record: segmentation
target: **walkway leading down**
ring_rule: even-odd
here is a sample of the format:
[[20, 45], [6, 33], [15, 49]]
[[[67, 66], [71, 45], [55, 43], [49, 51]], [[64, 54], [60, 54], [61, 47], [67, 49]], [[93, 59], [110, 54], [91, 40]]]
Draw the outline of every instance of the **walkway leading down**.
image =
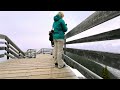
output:
[[64, 67], [66, 68], [59, 69], [55, 67], [53, 62], [52, 55], [48, 54], [38, 54], [36, 58], [32, 58], [18, 59], [13, 59], [0, 63], [0, 79], [78, 79], [74, 73], [73, 73], [69, 67], [69, 66]]
[[[120, 39], [120, 27], [115, 28], [117, 29], [109, 28], [105, 28], [109, 26], [110, 26], [108, 21], [113, 19], [115, 20], [119, 19], [116, 17], [120, 16], [120, 11], [96, 11], [71, 30], [69, 32], [65, 34], [65, 40], [63, 51], [64, 49], [63, 58], [64, 60], [67, 65], [65, 68], [59, 69], [54, 66], [53, 58], [52, 57], [50, 48], [42, 48], [38, 51], [33, 53], [31, 53], [31, 49], [28, 50], [26, 51], [28, 52], [23, 52], [8, 36], [1, 34], [0, 35], [0, 49], [1, 53], [0, 54], [0, 59], [2, 59], [6, 58], [8, 60], [0, 63], [0, 79], [79, 79], [70, 68], [71, 67], [78, 70], [86, 79], [120, 79], [120, 73], [119, 75], [120, 69], [120, 56], [119, 47], [115, 45], [111, 46], [107, 45], [113, 43], [109, 40], [116, 40]], [[102, 24], [103, 26], [105, 25], [104, 29], [99, 33], [94, 34], [89, 36], [90, 35], [83, 37], [77, 37], [76, 39], [72, 40], [69, 41], [68, 39], [79, 34], [88, 31], [86, 30], [90, 30], [95, 27], [94, 31], [96, 32], [100, 30], [96, 28], [101, 28], [97, 25], [101, 25]], [[87, 45], [89, 49], [85, 48], [82, 49], [79, 45], [81, 44], [84, 43]], [[33, 55], [34, 54], [35, 57], [37, 53], [37, 58], [27, 58]], [[93, 43], [92, 46], [89, 47], [89, 43]], [[116, 48], [116, 52], [114, 52], [114, 48]], [[103, 25], [103, 23], [106, 23], [107, 22], [106, 26], [105, 24]], [[30, 56], [29, 56], [29, 50], [31, 55]], [[93, 48], [95, 45], [96, 47], [95, 49]], [[104, 41], [103, 43], [98, 43], [101, 42]], [[71, 46], [69, 48], [68, 44], [69, 45]], [[109, 42], [108, 44], [105, 42]], [[112, 20], [113, 24], [115, 21], [113, 22]], [[97, 49], [98, 46], [99, 49]], [[72, 44], [73, 46], [70, 45]], [[43, 53], [46, 52], [45, 54]]]

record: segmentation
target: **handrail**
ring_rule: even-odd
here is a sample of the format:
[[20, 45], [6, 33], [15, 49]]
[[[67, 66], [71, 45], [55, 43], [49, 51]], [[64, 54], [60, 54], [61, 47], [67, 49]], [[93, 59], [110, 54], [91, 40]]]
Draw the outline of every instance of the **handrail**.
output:
[[15, 48], [21, 53], [24, 55], [26, 54], [17, 46], [16, 46], [6, 35], [5, 40], [11, 44], [13, 47], [14, 45], [14, 49]]
[[89, 58], [93, 61], [97, 61], [98, 62], [106, 65], [120, 70], [120, 64], [119, 66], [120, 62], [120, 54], [110, 53], [106, 52], [94, 51], [90, 50], [86, 50], [71, 48], [64, 48], [65, 51], [68, 52], [81, 56]]
[[0, 58], [4, 57], [5, 54], [0, 54]]
[[[43, 54], [48, 51], [52, 50], [54, 49], [48, 48], [41, 48], [37, 53], [37, 54], [41, 54], [42, 53]], [[53, 52], [49, 53], [52, 54], [52, 53]]]
[[117, 29], [110, 31], [99, 34], [87, 37], [78, 39], [71, 41], [65, 43], [67, 44], [77, 43], [88, 42], [100, 41], [109, 40], [120, 39], [120, 28], [118, 29]]
[[0, 39], [5, 39], [6, 36], [2, 34], [0, 34]]
[[120, 11], [97, 11], [91, 15], [86, 19], [74, 28], [69, 32], [66, 34], [66, 39], [70, 37], [80, 33], [91, 28], [96, 26], [111, 19], [116, 17], [120, 15]]
[[[104, 66], [109, 66], [120, 70], [120, 64], [119, 66], [120, 60], [120, 54], [111, 53], [105, 52], [96, 51], [88, 50], [84, 50], [72, 48], [67, 48], [66, 45], [68, 44], [83, 43], [99, 41], [112, 40], [120, 39], [120, 28], [110, 31], [109, 31], [95, 35], [90, 36], [69, 41], [66, 42], [66, 38], [67, 39], [82, 32], [94, 27], [107, 21], [116, 17], [120, 15], [120, 11], [97, 11], [91, 15], [82, 22], [79, 24], [65, 35], [65, 40], [64, 49], [63, 60], [72, 67], [73, 67], [79, 70], [78, 71], [82, 72], [83, 75], [89, 79], [90, 78], [88, 74], [88, 69], [99, 76], [104, 78], [106, 77], [102, 76], [102, 71], [105, 67]], [[117, 79], [118, 78], [115, 74], [108, 70], [107, 70], [109, 74], [109, 78]], [[83, 67], [81, 66], [83, 66], [87, 69], [83, 69]], [[104, 65], [103, 67], [100, 63], [101, 63]], [[90, 72], [89, 74], [91, 75]], [[87, 74], [85, 74], [86, 72]], [[81, 65], [78, 65], [79, 64]]]
[[[25, 54], [18, 46], [14, 44], [12, 40], [5, 35], [1, 34], [0, 35], [0, 39], [3, 39], [7, 41], [5, 42], [1, 42], [0, 44], [5, 44], [6, 46], [7, 47], [2, 47], [4, 46], [0, 47], [0, 50], [5, 50], [8, 52], [3, 54], [6, 55], [8, 60], [10, 56], [10, 58], [16, 58], [14, 57], [19, 58], [25, 58]], [[14, 56], [9, 55], [11, 54]]]
[[[76, 68], [81, 72], [83, 73], [82, 74], [86, 76], [87, 78], [96, 79], [103, 79], [103, 78], [99, 76], [85, 67], [77, 62], [71, 58], [64, 54], [63, 53], [64, 58], [70, 59], [68, 60], [72, 62], [71, 63], [74, 63], [71, 65], [75, 65], [72, 67]], [[84, 73], [83, 71], [83, 69], [85, 71]], [[66, 63], [69, 64], [70, 64], [70, 63]]]

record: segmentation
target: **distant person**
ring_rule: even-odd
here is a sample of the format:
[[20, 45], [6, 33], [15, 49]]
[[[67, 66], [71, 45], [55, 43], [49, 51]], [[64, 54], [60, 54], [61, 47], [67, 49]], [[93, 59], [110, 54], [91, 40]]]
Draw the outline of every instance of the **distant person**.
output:
[[61, 12], [60, 12], [55, 16], [54, 17], [54, 21], [53, 25], [54, 31], [53, 37], [54, 43], [54, 59], [55, 63], [54, 61], [56, 67], [57, 66], [60, 70], [60, 68], [64, 68], [65, 67], [65, 63], [62, 59], [63, 50], [64, 40], [64, 35], [68, 28], [67, 27], [67, 23], [66, 25], [64, 19], [63, 21], [64, 14]]
[[51, 46], [54, 47], [53, 35], [53, 31], [54, 32], [52, 29], [50, 32], [49, 30], [49, 39], [51, 42]]

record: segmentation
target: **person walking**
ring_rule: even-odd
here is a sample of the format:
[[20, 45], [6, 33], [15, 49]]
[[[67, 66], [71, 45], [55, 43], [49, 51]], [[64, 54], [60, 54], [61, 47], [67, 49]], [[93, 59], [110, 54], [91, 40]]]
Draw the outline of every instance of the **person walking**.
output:
[[65, 39], [64, 35], [67, 30], [68, 30], [67, 25], [66, 23], [65, 25], [65, 21], [63, 19], [64, 15], [63, 12], [59, 12], [58, 14], [54, 16], [53, 28], [54, 28], [53, 38], [54, 42], [54, 55], [53, 53], [54, 57], [54, 61], [55, 65], [56, 66], [60, 69], [65, 67], [65, 63], [62, 59], [63, 50], [64, 42], [64, 37]]

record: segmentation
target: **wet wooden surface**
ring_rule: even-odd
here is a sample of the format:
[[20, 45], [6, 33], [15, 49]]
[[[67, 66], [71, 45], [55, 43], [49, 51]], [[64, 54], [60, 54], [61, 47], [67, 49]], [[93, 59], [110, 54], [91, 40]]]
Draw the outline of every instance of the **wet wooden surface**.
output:
[[69, 67], [69, 66], [64, 67], [66, 68], [58, 69], [58, 68], [54, 66], [52, 55], [46, 54], [38, 54], [36, 58], [32, 58], [20, 59], [6, 60], [8, 61], [2, 62], [0, 64], [0, 79], [78, 79], [77, 77]]

